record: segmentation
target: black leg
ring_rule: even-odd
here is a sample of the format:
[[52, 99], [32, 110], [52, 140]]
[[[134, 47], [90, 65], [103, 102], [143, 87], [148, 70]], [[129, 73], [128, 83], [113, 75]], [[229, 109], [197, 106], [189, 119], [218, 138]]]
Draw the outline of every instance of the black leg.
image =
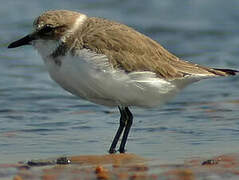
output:
[[109, 154], [110, 152], [111, 154], [116, 152], [116, 150], [115, 149], [121, 135], [126, 124], [126, 117], [127, 115], [123, 107], [122, 110], [119, 106], [120, 114], [121, 114], [120, 121], [120, 125], [114, 138], [110, 148], [109, 150]]
[[119, 149], [120, 153], [124, 153], [125, 151], [125, 146], [129, 132], [133, 122], [133, 116], [129, 109], [128, 108], [127, 106], [124, 110], [125, 110], [126, 114], [126, 121], [127, 119], [124, 132], [123, 137], [121, 142], [120, 147]]

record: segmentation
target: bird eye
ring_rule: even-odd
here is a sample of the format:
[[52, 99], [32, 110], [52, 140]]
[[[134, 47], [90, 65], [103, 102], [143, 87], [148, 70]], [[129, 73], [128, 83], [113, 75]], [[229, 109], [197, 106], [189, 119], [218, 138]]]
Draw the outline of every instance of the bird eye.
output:
[[45, 25], [39, 32], [42, 34], [46, 35], [52, 32], [54, 29], [51, 25]]

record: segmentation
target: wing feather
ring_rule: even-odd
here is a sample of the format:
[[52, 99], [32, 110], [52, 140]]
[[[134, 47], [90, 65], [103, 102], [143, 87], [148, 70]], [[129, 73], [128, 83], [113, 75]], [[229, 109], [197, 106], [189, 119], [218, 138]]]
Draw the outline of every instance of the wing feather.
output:
[[105, 54], [114, 68], [123, 70], [128, 73], [132, 72], [149, 71], [154, 73], [158, 76], [165, 79], [176, 79], [191, 75], [196, 76], [194, 75], [214, 76], [219, 75], [223, 76], [228, 75], [222, 71], [209, 68], [181, 60], [177, 57], [166, 50], [160, 44], [146, 36], [125, 25], [104, 19], [98, 18], [88, 18], [85, 23], [79, 35], [82, 46], [82, 48], [86, 48], [99, 54]]

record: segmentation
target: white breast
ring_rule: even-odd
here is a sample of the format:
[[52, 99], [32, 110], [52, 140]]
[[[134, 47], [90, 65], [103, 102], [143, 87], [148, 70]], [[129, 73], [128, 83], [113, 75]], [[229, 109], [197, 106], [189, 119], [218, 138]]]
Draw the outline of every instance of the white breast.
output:
[[108, 106], [139, 106], [148, 107], [157, 106], [172, 98], [174, 94], [178, 91], [178, 88], [172, 83], [156, 77], [154, 73], [150, 72], [134, 72], [128, 74], [122, 71], [116, 70], [110, 65], [106, 56], [97, 54], [85, 49], [79, 51], [77, 56], [68, 55], [54, 60], [53, 59], [45, 58], [45, 62], [51, 77], [61, 86], [68, 91], [84, 99], [100, 104]]

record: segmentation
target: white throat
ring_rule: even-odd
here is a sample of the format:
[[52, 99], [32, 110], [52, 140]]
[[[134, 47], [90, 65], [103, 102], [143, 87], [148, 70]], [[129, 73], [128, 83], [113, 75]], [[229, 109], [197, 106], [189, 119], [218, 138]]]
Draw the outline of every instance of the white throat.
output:
[[52, 54], [58, 47], [61, 43], [61, 42], [54, 40], [35, 40], [33, 43], [33, 45], [38, 52], [42, 57], [44, 60]]

